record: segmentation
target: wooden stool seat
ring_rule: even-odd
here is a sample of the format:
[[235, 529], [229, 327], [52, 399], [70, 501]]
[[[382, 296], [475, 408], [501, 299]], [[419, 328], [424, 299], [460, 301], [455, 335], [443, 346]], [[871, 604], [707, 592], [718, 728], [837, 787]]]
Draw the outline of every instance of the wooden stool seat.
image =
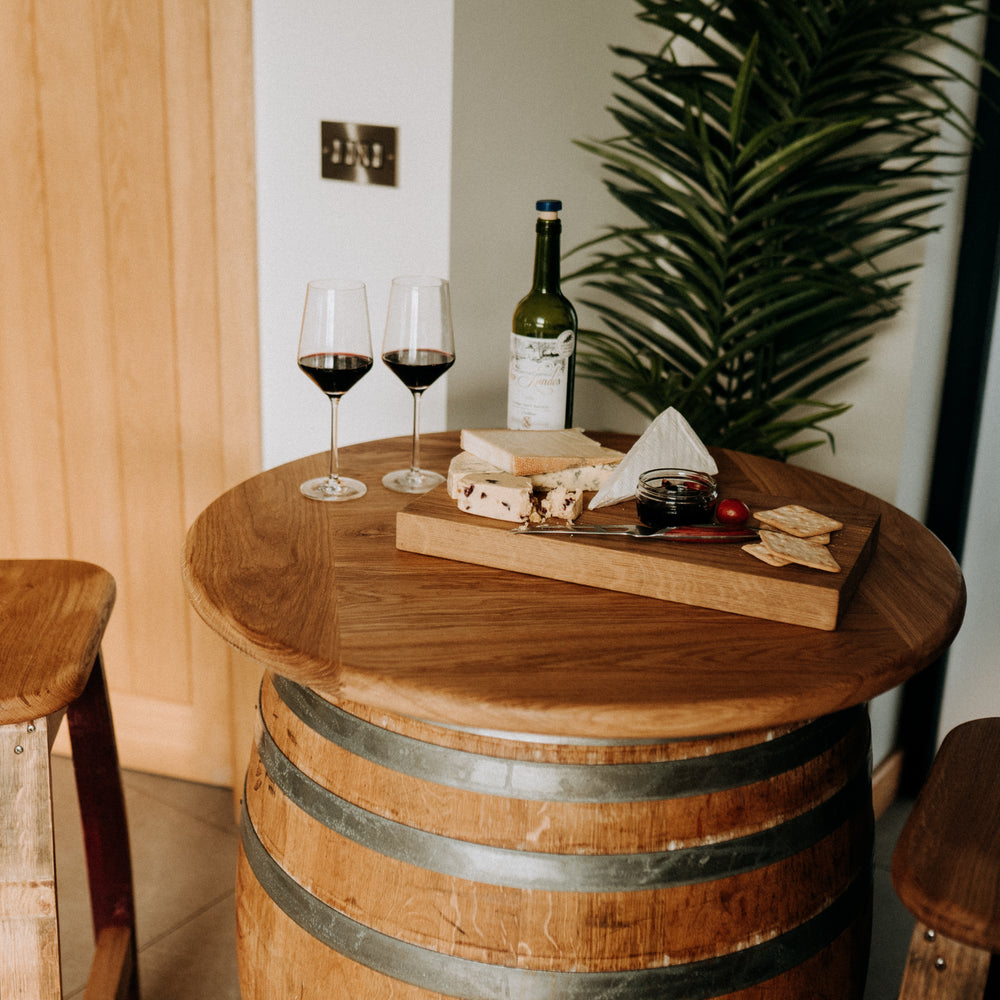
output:
[[104, 569], [88, 563], [63, 560], [0, 560], [0, 803], [0, 995], [5, 1000], [59, 1000], [61, 993], [49, 750], [64, 713], [67, 718], [85, 843], [95, 939], [95, 953], [85, 999], [137, 1000], [136, 940], [130, 854], [116, 746], [100, 646], [115, 599], [115, 580]]
[[967, 722], [948, 733], [937, 754], [930, 774], [899, 839], [892, 859], [892, 879], [897, 895], [917, 920], [900, 997], [960, 997], [964, 1000], [983, 995], [992, 956], [1000, 951], [1000, 717]]

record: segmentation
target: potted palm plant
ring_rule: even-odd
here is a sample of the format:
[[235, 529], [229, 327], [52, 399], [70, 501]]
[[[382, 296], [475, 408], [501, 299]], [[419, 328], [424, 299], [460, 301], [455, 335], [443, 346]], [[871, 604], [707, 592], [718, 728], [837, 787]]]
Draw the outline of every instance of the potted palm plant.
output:
[[636, 218], [635, 225], [616, 226], [573, 251], [587, 257], [565, 280], [584, 284], [577, 297], [594, 311], [600, 329], [582, 329], [577, 371], [605, 385], [650, 418], [672, 405], [683, 413], [704, 442], [780, 458], [833, 439], [825, 423], [849, 407], [822, 399], [826, 390], [865, 361], [860, 351], [880, 322], [897, 312], [913, 263], [900, 263], [897, 250], [932, 231], [929, 218], [949, 174], [961, 165], [935, 149], [943, 125], [970, 137], [973, 129], [948, 93], [954, 84], [976, 85], [948, 62], [956, 53], [971, 54], [950, 36], [957, 21], [981, 14], [975, 0], [730, 0], [638, 0], [640, 19], [664, 31], [664, 46], [651, 54], [617, 47], [615, 53], [637, 65], [636, 73], [614, 75], [623, 90], [610, 110], [623, 132], [611, 139], [578, 143], [604, 160], [609, 191]]

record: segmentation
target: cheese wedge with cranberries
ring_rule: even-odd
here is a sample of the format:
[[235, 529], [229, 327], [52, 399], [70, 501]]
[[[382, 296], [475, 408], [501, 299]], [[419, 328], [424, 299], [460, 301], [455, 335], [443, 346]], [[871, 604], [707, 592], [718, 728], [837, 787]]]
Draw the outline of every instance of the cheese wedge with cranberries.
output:
[[500, 471], [470, 474], [458, 480], [455, 486], [458, 508], [465, 512], [479, 516], [514, 522], [540, 522], [551, 517], [572, 522], [581, 514], [583, 507], [583, 494], [580, 490], [557, 487], [547, 491], [534, 488], [529, 479]]
[[491, 473], [474, 473], [461, 478], [456, 485], [458, 509], [471, 514], [501, 520], [520, 522], [528, 521], [533, 510], [531, 483], [524, 478], [500, 471]]
[[[551, 490], [556, 489], [587, 491], [598, 491], [613, 473], [615, 465], [603, 464], [599, 465], [583, 465], [555, 471], [535, 474], [523, 477], [529, 481], [533, 489]], [[458, 483], [468, 475], [495, 475], [505, 471], [470, 452], [462, 451], [452, 459], [448, 469], [447, 482], [448, 493], [454, 499], [458, 499]]]
[[623, 454], [586, 437], [581, 430], [535, 431], [497, 429], [493, 430], [463, 430], [461, 438], [463, 450], [450, 461], [446, 489], [462, 511], [479, 516], [517, 522], [539, 522], [552, 517], [572, 522], [582, 513], [584, 491], [598, 491], [612, 474]]

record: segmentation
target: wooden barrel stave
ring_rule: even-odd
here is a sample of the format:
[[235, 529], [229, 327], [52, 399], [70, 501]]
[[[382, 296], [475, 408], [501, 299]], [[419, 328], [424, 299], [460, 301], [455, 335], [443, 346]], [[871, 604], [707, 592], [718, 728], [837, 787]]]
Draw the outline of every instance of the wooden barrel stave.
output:
[[[303, 968], [312, 977], [355, 976], [378, 983], [348, 996], [475, 996], [544, 996], [589, 997], [754, 996], [756, 976], [768, 984], [764, 996], [798, 996], [793, 986], [818, 962], [842, 998], [861, 994], [869, 906], [871, 829], [867, 718], [857, 710], [805, 740], [800, 729], [750, 738], [675, 744], [603, 748], [604, 757], [697, 762], [704, 777], [714, 770], [699, 764], [717, 745], [765, 754], [786, 737], [808, 753], [796, 766], [734, 788], [719, 788], [716, 774], [701, 794], [683, 777], [684, 796], [633, 800], [597, 780], [596, 789], [616, 802], [551, 802], [445, 787], [338, 748], [292, 711], [268, 680], [262, 689], [260, 741], [248, 775], [239, 907], [241, 976], [246, 997], [297, 995], [250, 985]], [[359, 972], [350, 945], [345, 956], [319, 941], [321, 959], [303, 965], [301, 940], [271, 897], [281, 897], [281, 879], [302, 895], [313, 916], [327, 907], [346, 926], [404, 955], [377, 969]], [[372, 842], [331, 829], [315, 802], [329, 796], [331, 786], [352, 805], [381, 810]], [[567, 761], [601, 759], [602, 748], [589, 745], [538, 748], [517, 740], [506, 756]], [[416, 840], [446, 837], [448, 850], [408, 854]], [[453, 750], [461, 735], [443, 729], [440, 741]], [[407, 986], [386, 971], [399, 969], [417, 984]], [[479, 843], [458, 843], [456, 828]], [[469, 743], [481, 752], [484, 738], [471, 735]], [[433, 992], [440, 981], [460, 992]], [[719, 759], [733, 763], [733, 749], [724, 749]], [[692, 877], [691, 867], [719, 870]], [[415, 834], [403, 822], [431, 827]], [[472, 852], [468, 871], [462, 869], [463, 852]], [[423, 741], [435, 729], [420, 723]]]

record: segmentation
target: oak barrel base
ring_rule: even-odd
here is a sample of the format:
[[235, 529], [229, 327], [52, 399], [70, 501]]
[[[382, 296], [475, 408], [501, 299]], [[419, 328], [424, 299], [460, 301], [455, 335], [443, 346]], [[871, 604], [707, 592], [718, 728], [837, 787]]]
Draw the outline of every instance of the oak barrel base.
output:
[[594, 1000], [861, 998], [870, 938], [872, 820], [868, 720], [864, 708], [764, 733], [664, 742], [569, 741], [452, 729], [328, 701], [282, 678], [267, 678], [262, 688], [258, 740], [248, 771], [237, 890], [238, 946], [243, 1000], [326, 996], [403, 1000], [520, 998]]

